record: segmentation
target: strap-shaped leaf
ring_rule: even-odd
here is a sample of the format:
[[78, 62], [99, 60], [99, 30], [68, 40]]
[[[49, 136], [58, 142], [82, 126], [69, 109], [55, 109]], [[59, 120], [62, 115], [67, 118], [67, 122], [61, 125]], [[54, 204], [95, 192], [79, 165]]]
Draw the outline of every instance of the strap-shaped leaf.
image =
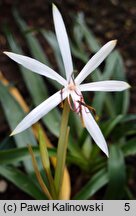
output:
[[[129, 91], [125, 91], [123, 92], [115, 95], [115, 106], [116, 112], [117, 114], [121, 113], [125, 114], [127, 113], [130, 101], [130, 95]], [[117, 56], [117, 62], [114, 74], [113, 74], [115, 79], [122, 80], [126, 80], [125, 69], [124, 63], [122, 57], [119, 53], [118, 51]]]
[[[21, 107], [20, 106], [10, 93], [9, 94], [8, 88], [3, 85], [0, 80], [0, 100], [2, 104], [3, 109], [10, 127], [12, 131], [14, 129], [17, 124], [24, 116], [25, 115]], [[36, 141], [33, 134], [32, 133], [31, 128], [23, 133], [14, 137], [15, 141], [16, 141], [16, 145], [20, 148], [21, 147], [26, 147], [27, 144], [30, 143], [34, 146], [36, 146]], [[30, 160], [25, 160], [24, 163], [25, 167], [28, 172], [32, 172], [33, 170], [33, 168], [31, 164]]]
[[[27, 159], [30, 159], [30, 153], [29, 155], [28, 148], [26, 147], [22, 147], [24, 148], [15, 148], [13, 149], [0, 151], [0, 165], [14, 164], [19, 162], [24, 161]], [[56, 156], [56, 150], [52, 148], [49, 148], [48, 151], [50, 157], [52, 156]], [[33, 151], [35, 155], [35, 156], [39, 156], [40, 158], [39, 147], [33, 147]]]
[[[28, 176], [18, 169], [14, 167], [8, 166], [0, 166], [0, 175], [1, 175], [7, 179], [23, 191], [30, 195], [32, 197], [36, 199], [46, 199], [45, 195], [42, 192], [32, 180]], [[20, 198], [21, 200], [21, 197]]]
[[64, 66], [62, 60], [60, 51], [58, 43], [56, 37], [54, 33], [50, 31], [46, 31], [44, 28], [41, 32], [43, 36], [47, 41], [51, 47], [53, 51], [53, 53], [55, 57], [57, 63], [58, 69], [59, 67], [59, 72], [60, 72], [63, 77], [64, 75], [64, 69], [65, 71]]
[[88, 182], [75, 197], [72, 198], [75, 199], [81, 200], [85, 199], [89, 199], [91, 197], [100, 189], [106, 184], [107, 184], [108, 180], [108, 176], [106, 170], [107, 169], [103, 169], [99, 171], [88, 181]]
[[122, 199], [124, 194], [126, 178], [126, 172], [125, 168], [124, 157], [122, 152], [118, 146], [112, 145], [110, 151], [110, 156], [108, 162], [108, 172], [109, 182], [105, 197], [105, 199]]
[[126, 143], [122, 146], [122, 150], [125, 156], [135, 155], [136, 153], [136, 138], [134, 138], [128, 141], [126, 141]]

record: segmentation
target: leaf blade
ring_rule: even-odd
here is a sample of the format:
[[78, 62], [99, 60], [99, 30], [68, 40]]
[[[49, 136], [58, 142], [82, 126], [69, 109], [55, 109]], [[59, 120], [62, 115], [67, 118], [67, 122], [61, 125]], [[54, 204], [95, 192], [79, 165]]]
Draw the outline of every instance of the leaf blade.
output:
[[30, 195], [31, 196], [36, 199], [45, 199], [45, 196], [44, 195], [34, 182], [26, 175], [21, 171], [14, 167], [4, 166], [0, 166], [0, 174], [4, 177], [10, 181], [23, 191]]
[[105, 169], [101, 169], [103, 170], [98, 171], [90, 180], [81, 190], [78, 194], [75, 195], [73, 199], [81, 200], [82, 199], [87, 199], [94, 195], [98, 190], [106, 184], [107, 184], [108, 181], [108, 177], [107, 173]]

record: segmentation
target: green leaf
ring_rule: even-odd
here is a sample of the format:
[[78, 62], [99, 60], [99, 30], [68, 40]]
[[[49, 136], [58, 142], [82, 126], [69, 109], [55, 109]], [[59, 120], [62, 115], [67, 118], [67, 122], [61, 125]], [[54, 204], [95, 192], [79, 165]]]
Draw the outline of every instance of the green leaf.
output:
[[88, 57], [87, 53], [85, 54], [83, 49], [81, 53], [79, 50], [79, 47], [77, 46], [71, 41], [70, 44], [71, 49], [73, 56], [74, 56], [78, 59], [85, 63], [87, 63], [88, 59]]
[[73, 32], [74, 40], [78, 47], [80, 43], [80, 47], [79, 48], [82, 53], [82, 49], [84, 45], [83, 42], [83, 36], [84, 38], [83, 32], [79, 24], [75, 23], [75, 24], [73, 28]]
[[13, 148], [15, 147], [15, 143], [13, 139], [10, 138], [12, 137], [6, 136], [4, 138], [0, 143], [0, 150], [4, 150], [8, 149]]
[[136, 114], [127, 114], [127, 116], [126, 114], [122, 120], [122, 123], [126, 123], [130, 121], [135, 121], [136, 119]]
[[122, 150], [125, 156], [135, 155], [136, 153], [136, 138], [133, 138], [133, 139], [126, 141], [126, 143], [122, 146]]
[[105, 138], [106, 137], [107, 138], [118, 124], [120, 123], [124, 116], [123, 115], [120, 115], [116, 116], [116, 117], [109, 120], [105, 125], [105, 129], [103, 130]]
[[123, 97], [124, 95], [122, 108], [122, 113], [125, 114], [127, 113], [130, 105], [130, 91], [128, 90], [126, 90], [122, 93], [124, 94]]
[[[24, 148], [15, 148], [7, 150], [1, 150], [0, 153], [0, 165], [13, 164], [15, 164], [19, 162], [24, 161], [27, 159], [30, 159], [30, 155], [27, 147], [22, 147]], [[82, 168], [84, 170], [89, 169], [89, 167], [87, 167], [89, 164], [87, 160], [85, 160], [85, 156], [84, 158], [82, 154], [81, 155], [80, 149], [79, 149], [74, 148], [73, 152], [71, 148], [71, 152], [68, 152], [67, 157], [67, 162], [70, 163], [75, 164]], [[56, 156], [56, 148], [48, 148], [48, 151], [49, 157]], [[39, 148], [40, 147], [33, 147], [33, 151], [36, 157], [40, 157]], [[70, 145], [76, 145], [76, 143], [74, 143]]]
[[127, 113], [130, 102], [130, 94], [129, 90], [124, 90], [126, 91], [116, 93], [115, 97], [115, 101], [116, 105], [115, 103], [116, 107], [115, 105], [116, 113], [118, 114], [123, 113], [121, 114], [125, 114]]
[[[71, 41], [70, 42], [71, 49], [74, 56], [80, 60], [82, 60], [85, 64], [88, 60], [88, 56], [89, 58], [87, 51], [85, 54], [84, 49], [84, 43], [83, 39], [84, 35], [81, 27], [79, 24], [80, 23], [75, 23], [73, 30], [73, 40]], [[77, 17], [76, 18], [77, 20]]]
[[88, 27], [86, 24], [85, 19], [83, 13], [79, 13], [77, 17], [77, 23], [78, 23], [80, 27], [80, 31], [83, 32], [84, 35], [88, 46], [90, 47], [93, 52], [97, 52], [100, 48], [100, 46], [97, 40], [92, 32]]
[[[96, 107], [98, 115], [101, 115], [104, 104], [105, 102], [108, 111], [112, 118], [113, 117], [115, 116], [115, 109], [113, 101], [113, 98], [110, 93], [102, 92], [98, 92], [94, 94], [96, 95], [95, 96], [93, 102], [93, 106]], [[101, 77], [101, 80], [109, 80], [112, 76], [114, 74], [118, 59], [118, 52], [116, 51], [112, 52], [106, 59], [106, 63], [103, 74]], [[95, 79], [94, 81], [96, 81]]]
[[53, 51], [57, 64], [59, 71], [61, 74], [61, 75], [65, 77], [65, 71], [64, 66], [63, 64], [61, 55], [60, 50], [56, 37], [54, 33], [50, 31], [42, 30], [41, 32], [43, 36], [47, 41], [51, 47]]
[[91, 138], [88, 136], [87, 137], [83, 144], [82, 148], [82, 152], [86, 159], [87, 158], [89, 160], [91, 158], [92, 146]]
[[[28, 151], [28, 148], [26, 147], [22, 147], [24, 148], [15, 148], [13, 149], [0, 151], [0, 165], [13, 164], [19, 162], [27, 160], [25, 159], [30, 159], [31, 156], [30, 155]], [[52, 156], [56, 156], [56, 149], [49, 148], [48, 151], [50, 157]], [[35, 155], [35, 156], [39, 156], [40, 158], [39, 147], [33, 147], [33, 151]]]
[[[24, 113], [22, 109], [17, 102], [12, 96], [9, 92], [7, 87], [5, 87], [0, 81], [0, 100], [9, 125], [12, 131], [14, 129], [21, 119], [23, 119], [25, 114]], [[15, 142], [16, 140], [16, 144], [19, 148], [22, 147], [26, 147], [27, 144], [30, 143], [34, 146], [36, 146], [36, 141], [32, 132], [31, 129], [26, 130], [26, 131], [19, 134], [15, 136], [14, 135]], [[25, 160], [24, 163], [25, 167], [28, 172], [32, 172], [33, 168], [31, 164], [30, 160]]]
[[[116, 94], [115, 97], [115, 103], [116, 113], [118, 114], [120, 113], [125, 114], [127, 113], [130, 101], [130, 95], [129, 90], [127, 90]], [[124, 65], [123, 60], [119, 52], [116, 54], [118, 55], [117, 58], [117, 62], [114, 75], [113, 78], [115, 78], [117, 80], [124, 80], [125, 82], [126, 78], [125, 73], [125, 69]]]
[[77, 193], [75, 197], [73, 197], [73, 199], [78, 200], [88, 199], [92, 196], [105, 185], [107, 184], [108, 180], [108, 176], [106, 170], [107, 169], [103, 169], [99, 171], [94, 175], [93, 176], [88, 182], [81, 190], [81, 191]]
[[131, 191], [132, 190], [128, 187], [126, 187], [125, 190], [125, 199], [128, 200], [135, 200], [135, 198]]
[[125, 68], [124, 63], [122, 57], [118, 51], [117, 54], [117, 63], [115, 72], [113, 77], [115, 77], [119, 80], [125, 80], [126, 78], [125, 72]]
[[31, 177], [29, 177], [21, 171], [14, 167], [6, 166], [0, 166], [0, 175], [1, 175], [10, 181], [20, 189], [25, 192], [31, 196], [36, 199], [43, 199], [47, 198], [45, 196], [37, 186], [30, 178]]
[[130, 122], [132, 121], [125, 123], [121, 122], [123, 123], [118, 125], [117, 126], [114, 130], [114, 135], [112, 134], [114, 138], [114, 140], [117, 140], [124, 137], [131, 136], [135, 136], [136, 134], [136, 126], [135, 122]]
[[78, 165], [78, 164], [82, 164], [86, 170], [86, 168], [85, 166], [89, 165], [88, 164], [88, 162], [85, 158], [82, 152], [81, 151], [80, 147], [78, 146], [77, 139], [72, 136], [70, 132], [68, 147], [69, 153], [70, 151], [71, 158], [69, 158], [70, 160], [68, 161], [74, 161], [74, 163]]
[[110, 149], [110, 154], [108, 162], [108, 172], [109, 182], [106, 193], [105, 198], [106, 199], [122, 199], [124, 196], [125, 189], [126, 177], [126, 173], [125, 164], [124, 160], [123, 153], [118, 146], [113, 145]]

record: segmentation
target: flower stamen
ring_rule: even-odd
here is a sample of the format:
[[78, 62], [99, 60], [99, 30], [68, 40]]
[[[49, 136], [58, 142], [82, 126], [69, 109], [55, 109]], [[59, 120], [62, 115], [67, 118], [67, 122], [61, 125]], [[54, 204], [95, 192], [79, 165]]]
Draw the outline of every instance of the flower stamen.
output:
[[[77, 101], [80, 105], [81, 103], [81, 106], [87, 107], [92, 113], [94, 116], [96, 121], [100, 120], [99, 119], [99, 117], [96, 113], [96, 110], [92, 107], [81, 101]], [[87, 110], [86, 113], [88, 113]]]
[[79, 113], [78, 109], [80, 108], [78, 107], [76, 107], [76, 103], [73, 101], [72, 100], [71, 96], [69, 94], [68, 99], [68, 101], [70, 108], [73, 112]]
[[61, 89], [60, 92], [61, 97], [60, 108], [62, 108], [62, 110], [64, 106], [63, 99], [63, 89]]

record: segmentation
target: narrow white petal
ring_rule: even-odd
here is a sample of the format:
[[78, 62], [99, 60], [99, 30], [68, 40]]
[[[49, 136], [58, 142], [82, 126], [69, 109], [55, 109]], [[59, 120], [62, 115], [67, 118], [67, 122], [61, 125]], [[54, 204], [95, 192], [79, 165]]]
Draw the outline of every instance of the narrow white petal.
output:
[[12, 133], [11, 135], [14, 135], [19, 133], [23, 131], [28, 128], [35, 123], [50, 111], [60, 103], [63, 97], [63, 101], [66, 98], [67, 94], [66, 90], [64, 88], [63, 90], [63, 95], [61, 95], [61, 91], [56, 92], [56, 93], [43, 102], [29, 113], [24, 119], [20, 122]]
[[57, 36], [57, 38], [61, 52], [62, 57], [66, 73], [67, 80], [69, 81], [71, 77], [71, 75], [73, 71], [73, 66], [71, 54], [69, 43], [69, 42], [65, 26], [61, 15], [59, 11], [55, 5], [53, 3], [53, 18], [55, 27], [55, 31]]
[[111, 40], [113, 41], [110, 41], [103, 46], [88, 62], [84, 67], [82, 70], [76, 78], [75, 80], [76, 84], [80, 84], [88, 75], [98, 67], [109, 54], [113, 49], [115, 46], [117, 41], [115, 40]]
[[130, 85], [127, 83], [123, 81], [118, 81], [112, 80], [110, 81], [102, 81], [89, 83], [85, 84], [81, 84], [79, 87], [81, 91], [104, 91], [108, 92], [117, 91], [122, 91], [127, 89], [130, 88]]
[[95, 142], [99, 147], [107, 156], [108, 158], [108, 148], [105, 140], [100, 129], [92, 116], [88, 109], [83, 107], [82, 110], [82, 114], [84, 123], [86, 128]]
[[58, 82], [62, 85], [65, 85], [66, 84], [66, 80], [53, 70], [47, 66], [40, 62], [32, 58], [25, 56], [17, 54], [10, 52], [4, 52], [6, 55], [16, 62], [20, 64], [26, 68], [34, 72], [47, 77], [57, 81]]

